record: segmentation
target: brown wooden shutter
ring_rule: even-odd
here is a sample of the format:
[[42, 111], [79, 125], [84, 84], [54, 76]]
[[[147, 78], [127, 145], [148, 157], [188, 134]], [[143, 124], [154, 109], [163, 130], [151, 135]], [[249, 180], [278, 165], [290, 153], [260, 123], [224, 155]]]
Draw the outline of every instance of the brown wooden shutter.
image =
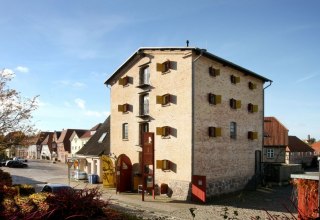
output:
[[129, 110], [129, 104], [124, 104], [123, 107], [123, 112], [128, 112]]
[[124, 85], [123, 82], [124, 84], [123, 80], [124, 82], [123, 78], [120, 78], [119, 81], [119, 85]]
[[219, 76], [220, 74], [220, 69], [215, 69], [215, 76]]
[[171, 132], [171, 130], [169, 126], [164, 126], [166, 127], [162, 127], [162, 136], [169, 136]]
[[162, 160], [156, 160], [156, 169], [162, 169]]
[[163, 96], [156, 96], [156, 104], [162, 104], [163, 100], [162, 102], [163, 99]]
[[253, 132], [253, 139], [258, 139], [258, 132]]
[[215, 104], [221, 104], [221, 95], [215, 95]]
[[258, 105], [253, 105], [253, 112], [258, 112]]
[[222, 131], [221, 127], [216, 127], [215, 130], [215, 137], [220, 137], [221, 135], [221, 129]]
[[127, 85], [129, 82], [129, 77], [127, 76], [123, 78], [123, 86]]
[[236, 108], [239, 109], [241, 108], [241, 100], [236, 100]]
[[118, 112], [123, 112], [124, 110], [124, 106], [122, 105], [118, 105]]
[[164, 65], [161, 63], [157, 63], [157, 71], [160, 72], [164, 72]]
[[162, 127], [156, 127], [156, 135], [162, 135]]
[[162, 160], [162, 169], [165, 170], [170, 170], [170, 169], [171, 165], [170, 167], [171, 163], [169, 160]]
[[235, 83], [239, 83], [240, 81], [240, 77], [235, 77]]

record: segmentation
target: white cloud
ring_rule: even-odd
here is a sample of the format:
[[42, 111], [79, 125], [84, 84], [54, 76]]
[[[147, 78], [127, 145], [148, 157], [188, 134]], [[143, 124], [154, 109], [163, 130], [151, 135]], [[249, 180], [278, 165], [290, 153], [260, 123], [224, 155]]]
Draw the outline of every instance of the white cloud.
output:
[[21, 66], [19, 66], [14, 69], [17, 71], [23, 73], [28, 73], [29, 72], [29, 68], [27, 67]]
[[72, 85], [73, 87], [78, 88], [85, 87], [85, 84], [80, 82], [74, 82]]
[[67, 80], [61, 80], [54, 83], [61, 85], [62, 86], [77, 88], [82, 88], [86, 86], [87, 85], [81, 82], [71, 82]]
[[78, 98], [74, 100], [74, 101], [79, 108], [81, 109], [85, 109], [85, 100]]
[[85, 115], [89, 116], [100, 117], [105, 117], [103, 116], [107, 117], [109, 114], [110, 116], [110, 112], [101, 112], [88, 110], [88, 111], [85, 112]]

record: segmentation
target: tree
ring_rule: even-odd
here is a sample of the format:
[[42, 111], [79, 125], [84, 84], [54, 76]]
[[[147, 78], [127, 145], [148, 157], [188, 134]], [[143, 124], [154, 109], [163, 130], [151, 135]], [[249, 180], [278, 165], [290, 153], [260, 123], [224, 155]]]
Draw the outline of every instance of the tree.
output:
[[31, 121], [32, 117], [32, 113], [37, 107], [37, 101], [38, 95], [32, 98], [28, 98], [22, 97], [20, 93], [14, 89], [9, 88], [8, 83], [13, 79], [15, 75], [12, 70], [4, 69], [0, 71], [0, 150], [2, 150], [12, 146], [13, 145], [24, 145], [28, 135], [35, 133], [35, 129]]

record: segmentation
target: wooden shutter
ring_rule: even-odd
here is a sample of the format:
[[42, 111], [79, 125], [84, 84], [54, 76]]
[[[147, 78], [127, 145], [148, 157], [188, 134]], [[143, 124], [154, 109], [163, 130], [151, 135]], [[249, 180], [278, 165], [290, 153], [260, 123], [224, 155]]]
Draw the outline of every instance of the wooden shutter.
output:
[[215, 104], [221, 104], [221, 95], [215, 95]]
[[216, 69], [212, 67], [209, 67], [209, 72], [210, 76], [214, 76], [213, 77], [220, 75], [220, 69]]
[[258, 105], [253, 105], [253, 112], [258, 112]]
[[129, 110], [129, 104], [124, 104], [123, 107], [123, 112], [128, 112]]
[[163, 72], [167, 72], [170, 68], [171, 70], [171, 63], [169, 60], [167, 61], [162, 64], [163, 66]]
[[253, 132], [253, 139], [258, 139], [258, 132]]
[[240, 109], [241, 107], [241, 100], [236, 100], [236, 109]]
[[163, 100], [162, 102], [163, 99], [163, 96], [156, 96], [156, 103], [158, 104], [162, 104]]
[[162, 169], [165, 170], [170, 170], [170, 166], [171, 162], [168, 160], [162, 160]]
[[156, 160], [156, 169], [162, 169], [162, 160]]
[[215, 130], [215, 137], [220, 137], [221, 135], [221, 129], [222, 131], [221, 127], [216, 127]]
[[124, 106], [122, 105], [118, 105], [118, 112], [123, 112], [124, 110]]
[[119, 85], [124, 85], [124, 81], [123, 78], [120, 78], [119, 81]]
[[169, 136], [171, 132], [170, 133], [171, 130], [169, 126], [164, 126], [166, 127], [162, 127], [162, 136]]
[[157, 63], [157, 71], [160, 72], [164, 72], [164, 65], [161, 63]]
[[156, 127], [156, 135], [162, 135], [162, 127]]
[[240, 77], [235, 77], [235, 83], [239, 83], [240, 81]]

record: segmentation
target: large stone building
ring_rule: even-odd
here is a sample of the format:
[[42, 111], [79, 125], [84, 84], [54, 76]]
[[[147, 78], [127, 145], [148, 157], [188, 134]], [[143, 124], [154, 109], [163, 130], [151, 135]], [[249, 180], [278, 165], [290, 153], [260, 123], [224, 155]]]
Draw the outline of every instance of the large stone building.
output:
[[[155, 132], [155, 142], [155, 183], [159, 186], [166, 183], [169, 187], [168, 193], [173, 197], [184, 200], [190, 198], [192, 184], [204, 187], [207, 197], [239, 190], [247, 186], [258, 172], [263, 142], [264, 92], [263, 84], [271, 80], [214, 55], [202, 49], [188, 47], [176, 48], [140, 48], [108, 78], [105, 84], [111, 88], [111, 152], [118, 157], [118, 167], [120, 159], [125, 162], [125, 166], [130, 172], [125, 175], [132, 177], [141, 173], [140, 165], [141, 161], [141, 137], [143, 132]], [[132, 180], [123, 179], [119, 173], [118, 181], [130, 181], [134, 185]]]

